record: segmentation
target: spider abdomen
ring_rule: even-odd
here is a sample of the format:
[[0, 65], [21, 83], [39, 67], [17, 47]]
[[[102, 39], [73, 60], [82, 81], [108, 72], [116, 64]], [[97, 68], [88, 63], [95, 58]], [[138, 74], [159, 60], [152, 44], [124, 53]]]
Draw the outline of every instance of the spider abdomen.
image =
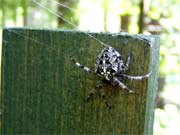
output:
[[106, 80], [110, 80], [114, 77], [116, 73], [120, 72], [121, 69], [121, 65], [123, 65], [123, 61], [122, 61], [120, 53], [115, 50], [114, 48], [109, 46], [109, 47], [104, 48], [99, 55], [96, 60], [95, 67], [95, 72], [101, 77]]

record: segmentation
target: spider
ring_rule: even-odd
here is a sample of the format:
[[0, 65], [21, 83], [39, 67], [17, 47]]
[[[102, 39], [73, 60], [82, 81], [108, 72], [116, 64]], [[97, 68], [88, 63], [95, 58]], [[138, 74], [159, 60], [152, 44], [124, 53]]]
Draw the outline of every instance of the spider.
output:
[[93, 71], [89, 68], [86, 66], [81, 65], [80, 63], [73, 58], [71, 56], [71, 59], [75, 65], [88, 73], [93, 73], [99, 76], [100, 78], [100, 79], [97, 83], [94, 89], [91, 91], [86, 99], [87, 100], [88, 100], [94, 95], [98, 88], [100, 88], [100, 94], [103, 100], [103, 102], [107, 105], [105, 106], [109, 106], [108, 102], [105, 95], [103, 88], [102, 90], [103, 82], [107, 82], [111, 84], [113, 86], [117, 85], [123, 89], [128, 93], [135, 93], [134, 91], [130, 89], [122, 82], [124, 79], [137, 80], [142, 80], [149, 77], [151, 73], [141, 76], [131, 76], [124, 73], [129, 69], [129, 68], [131, 57], [131, 55], [128, 56], [126, 63], [123, 62], [122, 57], [119, 52], [112, 47], [110, 46], [108, 46], [104, 48], [98, 56], [95, 63], [95, 71]]
[[[126, 63], [124, 63], [121, 56], [119, 52], [117, 51], [112, 47], [103, 42], [92, 35], [86, 32], [81, 31], [83, 32], [82, 33], [86, 34], [86, 35], [100, 43], [100, 44], [104, 46], [104, 48], [97, 58], [95, 64], [95, 71], [93, 71], [89, 68], [86, 66], [81, 65], [80, 63], [73, 58], [71, 56], [71, 59], [75, 64], [78, 67], [89, 73], [93, 73], [98, 75], [100, 78], [95, 87], [95, 90], [90, 92], [90, 93], [87, 98], [88, 101], [94, 94], [96, 90], [96, 89], [101, 88], [100, 92], [104, 102], [108, 107], [108, 103], [106, 99], [105, 94], [102, 88], [103, 82], [107, 82], [114, 86], [114, 85], [118, 85], [119, 86], [127, 92], [130, 93], [134, 93], [134, 91], [130, 89], [122, 82], [124, 79], [137, 80], [142, 80], [149, 77], [150, 75], [150, 73], [147, 74], [142, 76], [131, 76], [124, 73], [129, 69], [130, 59], [131, 59], [130, 55], [129, 55]], [[53, 14], [57, 17], [61, 19], [65, 22], [69, 24], [75, 28], [79, 31], [81, 30], [75, 25], [71, 22], [67, 20], [61, 15], [58, 14], [51, 10], [50, 10], [45, 6], [35, 1], [32, 1], [41, 7], [47, 10]], [[137, 36], [136, 38], [140, 40], [142, 40], [150, 45], [148, 40], [145, 39]], [[66, 6], [62, 6], [69, 9], [73, 9]]]

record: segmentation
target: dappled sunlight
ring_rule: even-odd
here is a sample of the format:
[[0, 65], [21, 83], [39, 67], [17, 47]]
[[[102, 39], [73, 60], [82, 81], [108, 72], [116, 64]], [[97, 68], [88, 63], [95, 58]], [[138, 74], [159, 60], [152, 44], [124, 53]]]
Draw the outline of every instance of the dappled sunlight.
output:
[[167, 80], [164, 90], [162, 94], [162, 98], [163, 97], [165, 98], [167, 103], [174, 103], [174, 104], [179, 106], [180, 108], [180, 96], [179, 98], [180, 94], [180, 90], [179, 88], [180, 80], [180, 75], [173, 75], [168, 78], [170, 79], [169, 81], [167, 77]]
[[180, 117], [177, 106], [172, 104], [166, 104], [164, 110], [160, 109], [156, 109], [155, 111], [155, 115], [154, 130], [154, 135], [171, 135], [171, 134], [175, 135], [179, 135], [180, 131]]
[[[119, 8], [120, 4], [118, 1], [109, 1], [109, 3], [108, 7], [105, 7], [103, 8], [103, 3], [98, 1], [86, 0], [84, 0], [79, 3], [79, 8], [78, 10], [82, 11], [79, 17], [80, 19], [79, 28], [82, 30], [86, 30], [96, 32], [108, 31], [111, 32], [119, 32], [120, 28], [119, 14], [120, 14]], [[109, 11], [108, 12], [106, 18], [105, 17], [105, 10]], [[103, 9], [105, 8], [107, 8], [108, 9]], [[106, 24], [106, 29], [105, 27]]]
[[[40, 0], [38, 1], [51, 11], [41, 8], [36, 4], [31, 1], [26, 1], [25, 5], [23, 5], [22, 1], [17, 1], [13, 4], [12, 2], [6, 0], [2, 0], [4, 1], [3, 5], [0, 9], [0, 20], [2, 17], [2, 22], [0, 22], [0, 49], [1, 51], [2, 35], [2, 27], [19, 27], [42, 28], [50, 28], [69, 29], [86, 31], [95, 32], [113, 32], [117, 33], [123, 31], [128, 32], [132, 34], [137, 34], [142, 27], [142, 34], [154, 35], [158, 35], [161, 37], [160, 50], [160, 55], [159, 76], [165, 80], [165, 84], [158, 84], [163, 86], [162, 89], [159, 88], [160, 95], [163, 100], [165, 104], [161, 109], [157, 108], [155, 111], [154, 135], [169, 135], [173, 133], [173, 135], [178, 135], [180, 132], [180, 66], [180, 22], [179, 12], [180, 14], [180, 5], [178, 0], [168, 1], [157, 0], [151, 1], [152, 0], [145, 1], [143, 19], [143, 27], [140, 21], [140, 17], [141, 9], [139, 1], [134, 1], [106, 0], [102, 1], [98, 0], [79, 0], [79, 2], [69, 1], [62, 3], [69, 8], [62, 7], [55, 2], [46, 0]], [[62, 18], [58, 20], [58, 15], [62, 16]], [[62, 21], [63, 19], [68, 21]], [[55, 13], [50, 12], [52, 11]]]
[[[80, 7], [83, 8], [83, 9], [79, 9], [85, 11], [83, 12], [81, 13], [80, 16], [79, 28], [82, 30], [87, 30], [96, 32], [99, 31], [103, 31], [103, 10], [102, 8], [98, 3], [92, 2], [89, 0], [85, 1], [84, 1], [80, 3]], [[85, 10], [84, 9], [85, 7], [87, 9]], [[88, 4], [88, 8], [87, 6]]]

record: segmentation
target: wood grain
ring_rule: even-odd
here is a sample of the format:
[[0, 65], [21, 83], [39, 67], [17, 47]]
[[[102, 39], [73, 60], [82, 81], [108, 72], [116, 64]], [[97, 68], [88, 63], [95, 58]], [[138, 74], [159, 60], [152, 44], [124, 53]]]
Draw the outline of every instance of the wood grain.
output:
[[[125, 61], [130, 53], [132, 53], [132, 59], [130, 69], [127, 74], [132, 75], [142, 75], [152, 71], [151, 77], [143, 81], [134, 81], [126, 80], [125, 83], [132, 89], [140, 94], [127, 94], [120, 88], [104, 84], [106, 95], [109, 97], [108, 100], [113, 107], [110, 109], [105, 106], [97, 93], [94, 98], [88, 102], [85, 101], [85, 98], [94, 87], [95, 83], [98, 79], [97, 75], [88, 74], [76, 67], [71, 61], [69, 57], [72, 56], [80, 62], [94, 70], [94, 64], [97, 56], [101, 51], [103, 47], [96, 41], [90, 38], [82, 32], [72, 31], [53, 30], [43, 29], [31, 29], [5, 28], [3, 31], [3, 38], [4, 42], [2, 48], [2, 133], [5, 134], [89, 134], [97, 134], [110, 135], [114, 134], [129, 135], [152, 135], [153, 120], [158, 71], [159, 53], [159, 38], [156, 36], [141, 36], [125, 34], [120, 34], [116, 35], [105, 33], [90, 33], [97, 38], [111, 45], [119, 51]], [[143, 38], [152, 41], [152, 48], [148, 44], [140, 39]]]

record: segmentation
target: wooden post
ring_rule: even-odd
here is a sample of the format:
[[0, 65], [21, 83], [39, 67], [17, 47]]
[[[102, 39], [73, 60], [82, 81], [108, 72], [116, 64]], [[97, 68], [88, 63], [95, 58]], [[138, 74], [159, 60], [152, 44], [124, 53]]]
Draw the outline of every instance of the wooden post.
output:
[[[65, 31], [57, 30], [5, 28], [3, 32], [2, 63], [2, 130], [2, 134], [103, 134], [142, 135], [152, 135], [154, 114], [155, 99], [157, 86], [158, 67], [159, 57], [159, 38], [156, 36], [150, 36], [122, 34], [113, 35], [108, 33], [99, 33], [101, 34], [92, 33], [93, 36], [111, 45], [119, 51], [125, 61], [130, 53], [132, 54], [130, 69], [126, 74], [133, 75], [143, 75], [152, 71], [152, 75], [147, 79], [143, 81], [135, 81], [125, 80], [127, 86], [140, 94], [127, 94], [119, 87], [106, 86], [106, 93], [109, 102], [113, 107], [110, 109], [105, 106], [97, 93], [91, 101], [86, 102], [85, 98], [93, 88], [98, 78], [96, 75], [89, 74], [76, 67], [68, 57], [73, 56], [81, 63], [93, 69], [96, 58], [103, 48], [99, 43], [82, 32], [72, 31]], [[152, 42], [152, 46], [148, 45], [142, 38]]]

